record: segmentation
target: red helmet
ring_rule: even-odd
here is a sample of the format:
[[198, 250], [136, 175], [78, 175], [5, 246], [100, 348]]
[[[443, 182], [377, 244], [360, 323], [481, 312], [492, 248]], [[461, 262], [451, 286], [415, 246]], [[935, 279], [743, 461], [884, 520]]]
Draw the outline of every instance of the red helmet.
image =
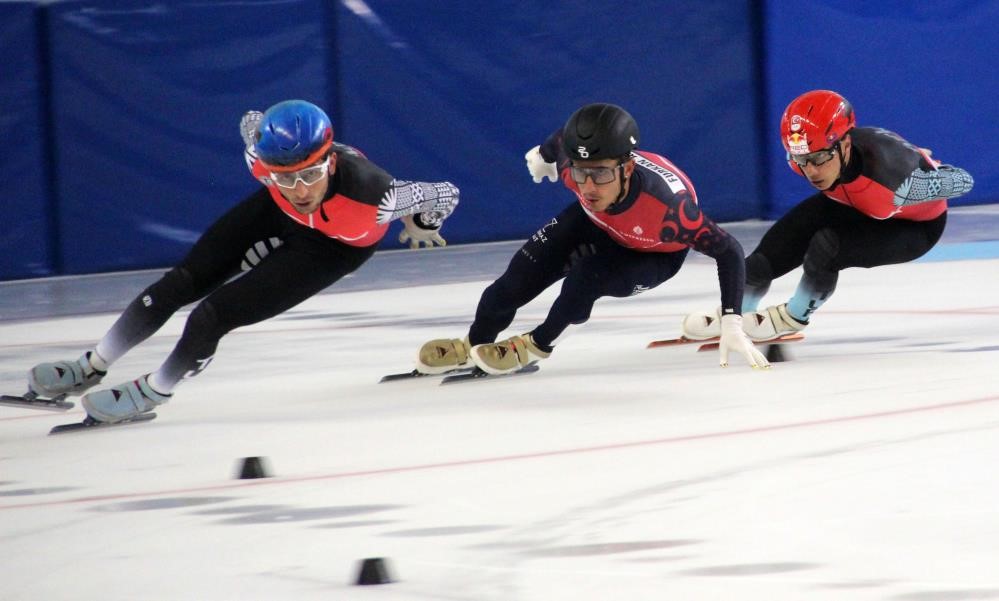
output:
[[856, 118], [851, 104], [839, 94], [828, 90], [814, 90], [801, 95], [791, 102], [786, 108], [781, 120], [780, 129], [781, 140], [786, 151], [793, 155], [807, 154], [828, 148], [834, 145], [856, 125]]

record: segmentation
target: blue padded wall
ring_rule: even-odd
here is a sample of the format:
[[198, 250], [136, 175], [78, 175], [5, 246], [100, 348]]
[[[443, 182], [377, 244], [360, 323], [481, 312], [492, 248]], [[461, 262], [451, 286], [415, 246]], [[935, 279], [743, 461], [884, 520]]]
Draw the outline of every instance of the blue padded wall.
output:
[[[337, 21], [344, 137], [396, 176], [411, 179], [449, 179], [462, 189], [462, 205], [445, 226], [445, 235], [452, 243], [521, 238], [536, 230], [574, 197], [559, 184], [533, 184], [522, 155], [560, 126], [583, 103], [603, 101], [621, 104], [637, 118], [642, 134], [641, 147], [668, 156], [693, 179], [705, 212], [722, 221], [757, 216], [764, 195], [759, 171], [762, 160], [757, 142], [753, 20], [749, 6], [729, 2], [667, 3], [541, 3], [527, 0], [485, 3], [365, 1], [340, 3]], [[719, 152], [738, 159], [719, 162]]]
[[933, 150], [935, 158], [966, 168], [976, 179], [975, 189], [967, 196], [951, 202], [951, 206], [999, 201], [999, 170], [994, 168], [992, 152], [982, 152], [999, 138], [999, 122], [994, 103], [999, 86], [999, 73], [994, 64], [999, 48], [999, 2], [951, 0], [926, 3], [897, 0], [881, 2], [850, 0], [797, 2], [790, 11], [786, 2], [767, 0], [765, 12], [766, 84], [767, 103], [765, 125], [773, 194], [768, 216], [777, 217], [814, 190], [787, 167], [779, 137], [779, 120], [788, 102], [808, 89], [834, 89], [853, 103], [860, 125], [874, 125], [895, 131], [913, 143]]
[[53, 105], [57, 151], [59, 222], [63, 240], [62, 262], [67, 272], [105, 271], [169, 265], [180, 259], [200, 233], [218, 216], [257, 187], [244, 165], [238, 123], [245, 109], [262, 109], [290, 95], [329, 105], [337, 76], [330, 61], [329, 8], [319, 0], [224, 3], [179, 0], [174, 2], [138, 3], [131, 0], [95, 0], [84, 2], [62, 2], [50, 6]]
[[[789, 100], [809, 88], [839, 89], [855, 104], [861, 123], [888, 127], [974, 173], [975, 192], [953, 205], [999, 201], [999, 172], [991, 167], [987, 147], [999, 134], [992, 101], [999, 77], [990, 62], [999, 48], [999, 2], [946, 0], [926, 5], [898, 0], [880, 2], [816, 0], [797, 4], [733, 2], [541, 3], [525, 0], [473, 3], [378, 0], [248, 0], [234, 4], [197, 1], [72, 0], [40, 3], [0, 2], [0, 49], [21, 59], [0, 66], [0, 166], [6, 167], [0, 189], [7, 224], [0, 236], [0, 279], [166, 266], [177, 262], [212, 220], [256, 187], [243, 166], [237, 124], [242, 113], [294, 96], [328, 108], [339, 139], [355, 145], [400, 179], [451, 180], [463, 189], [463, 204], [446, 226], [445, 236], [454, 243], [524, 238], [573, 198], [558, 184], [531, 182], [521, 158], [585, 102], [606, 101], [625, 105], [640, 122], [643, 148], [667, 155], [692, 177], [705, 211], [719, 221], [777, 217], [812, 190], [786, 167], [776, 131], [781, 112]], [[382, 247], [395, 247], [396, 226]]]
[[48, 221], [52, 213], [48, 184], [49, 172], [43, 146], [47, 129], [43, 121], [42, 65], [38, 35], [40, 10], [32, 3], [0, 2], [0, 56], [5, 57], [0, 68], [0, 185], [0, 210], [4, 223], [0, 231], [0, 280], [47, 275], [53, 272], [53, 241]]

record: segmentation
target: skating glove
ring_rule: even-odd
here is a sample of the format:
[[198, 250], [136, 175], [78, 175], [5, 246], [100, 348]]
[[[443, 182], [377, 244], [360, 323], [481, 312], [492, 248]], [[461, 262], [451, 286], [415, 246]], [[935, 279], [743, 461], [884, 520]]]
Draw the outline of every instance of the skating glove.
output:
[[535, 146], [526, 153], [525, 157], [529, 171], [532, 176], [535, 183], [541, 183], [546, 177], [552, 182], [558, 182], [558, 173], [556, 164], [553, 162], [547, 162], [542, 156], [540, 152], [540, 146]]
[[730, 350], [743, 355], [754, 369], [770, 368], [770, 363], [766, 358], [754, 345], [745, 333], [742, 327], [742, 316], [737, 314], [726, 314], [721, 317], [721, 333], [719, 342], [720, 362], [721, 367], [727, 367]]
[[249, 148], [255, 144], [258, 125], [264, 114], [259, 111], [247, 111], [242, 117], [240, 121], [240, 132], [246, 148]]
[[419, 249], [421, 244], [425, 244], [427, 248], [432, 248], [435, 244], [441, 247], [446, 246], [446, 240], [441, 237], [439, 233], [440, 227], [427, 226], [423, 225], [418, 214], [404, 216], [400, 219], [404, 225], [404, 229], [399, 235], [399, 241], [404, 244], [408, 243], [411, 249]]

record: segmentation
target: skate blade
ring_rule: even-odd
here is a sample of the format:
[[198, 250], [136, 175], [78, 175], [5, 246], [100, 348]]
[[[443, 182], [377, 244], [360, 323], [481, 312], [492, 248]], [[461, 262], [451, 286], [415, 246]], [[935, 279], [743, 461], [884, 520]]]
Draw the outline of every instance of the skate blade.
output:
[[671, 339], [655, 340], [649, 343], [646, 348], [648, 349], [683, 345], [697, 343], [710, 343], [719, 339], [717, 337], [702, 339], [693, 339], [682, 336], [681, 337]]
[[49, 435], [53, 435], [81, 431], [102, 429], [151, 421], [157, 417], [156, 412], [149, 412], [139, 414], [129, 419], [123, 421], [111, 423], [96, 420], [88, 415], [83, 421], [75, 423], [59, 425], [54, 427], [50, 430]]
[[0, 405], [33, 409], [37, 409], [60, 412], [65, 411], [74, 407], [74, 403], [64, 400], [67, 395], [65, 394], [58, 395], [50, 399], [39, 397], [33, 393], [29, 392], [22, 396], [4, 395], [0, 396]]
[[458, 374], [445, 377], [441, 382], [441, 385], [460, 383], [483, 379], [489, 379], [504, 378], [513, 376], [524, 375], [536, 372], [540, 369], [536, 362], [532, 362], [518, 370], [507, 374], [490, 374], [482, 370], [478, 367], [474, 367], [467, 373]]
[[[770, 340], [752, 341], [755, 346], [762, 346], [773, 345], [798, 342], [803, 341], [805, 337], [803, 333], [797, 332], [798, 333], [787, 334]], [[712, 343], [703, 344], [698, 349], [699, 352], [718, 350], [719, 346], [718, 342], [710, 342]]]
[[429, 374], [421, 372], [415, 369], [409, 372], [398, 373], [385, 375], [378, 381], [381, 383], [429, 377], [444, 377], [454, 375], [463, 374], [472, 371], [473, 368], [458, 368], [437, 374]]

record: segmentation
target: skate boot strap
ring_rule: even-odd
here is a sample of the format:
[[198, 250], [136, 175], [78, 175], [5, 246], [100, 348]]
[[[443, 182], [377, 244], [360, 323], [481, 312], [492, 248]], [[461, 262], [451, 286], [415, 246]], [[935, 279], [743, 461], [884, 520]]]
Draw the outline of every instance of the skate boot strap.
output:
[[521, 366], [525, 366], [533, 360], [547, 358], [551, 353], [540, 350], [534, 342], [529, 333], [512, 337], [503, 343], [506, 347], [516, 353], [518, 362]]
[[787, 331], [797, 332], [805, 328], [809, 324], [806, 322], [801, 322], [790, 314], [786, 303], [784, 304], [768, 307], [767, 310], [774, 322], [775, 326], [779, 326], [778, 332], [783, 331], [787, 334]]
[[420, 354], [421, 361], [428, 364], [436, 364], [442, 359], [453, 353], [458, 364], [463, 364], [469, 359], [468, 354], [469, 346], [464, 340], [458, 339], [438, 339], [425, 344], [421, 349]]
[[468, 355], [469, 347], [465, 340], [459, 339], [451, 339], [451, 344], [459, 364], [463, 364], [468, 361], [469, 357]]

